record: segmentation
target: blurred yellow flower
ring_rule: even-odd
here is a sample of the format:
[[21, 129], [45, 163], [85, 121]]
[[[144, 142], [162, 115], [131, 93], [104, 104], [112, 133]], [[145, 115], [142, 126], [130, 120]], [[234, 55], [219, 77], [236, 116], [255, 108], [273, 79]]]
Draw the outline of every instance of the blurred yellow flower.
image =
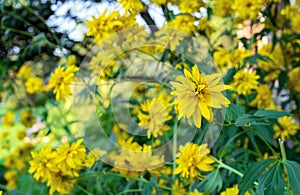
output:
[[16, 135], [17, 139], [21, 140], [26, 137], [26, 131], [24, 130], [21, 130], [17, 131]]
[[250, 72], [250, 71], [246, 69], [241, 69], [243, 70], [239, 70], [234, 76], [233, 81], [231, 84], [232, 87], [234, 87], [238, 94], [248, 95], [253, 92], [252, 91], [257, 89], [259, 84], [258, 80], [260, 77], [258, 74], [257, 76], [255, 72]]
[[194, 192], [189, 192], [188, 195], [204, 195], [204, 193], [200, 192], [196, 189], [197, 190], [192, 191]]
[[125, 9], [125, 13], [129, 13], [133, 15], [138, 13], [142, 11], [143, 7], [143, 5], [141, 1], [139, 0], [117, 0], [118, 4], [121, 4], [124, 9]]
[[205, 3], [201, 0], [192, 1], [188, 0], [181, 0], [179, 4], [179, 8], [182, 13], [191, 13], [200, 12], [200, 8], [205, 6]]
[[60, 194], [65, 195], [70, 194], [74, 186], [77, 181], [77, 178], [75, 178], [68, 176], [64, 175], [62, 172], [58, 172], [56, 173], [51, 175], [51, 177], [48, 181], [47, 184], [47, 186], [50, 186], [49, 194], [51, 195], [56, 191]]
[[101, 150], [97, 148], [96, 148], [92, 150], [91, 150], [86, 157], [84, 164], [84, 166], [85, 166], [89, 168], [91, 168], [94, 164], [95, 163], [105, 154], [106, 154], [106, 151]]
[[220, 83], [221, 76], [220, 74], [202, 75], [199, 71], [196, 65], [192, 69], [192, 73], [185, 69], [184, 72], [184, 76], [179, 76], [175, 79], [179, 82], [171, 82], [171, 84], [174, 88], [172, 94], [177, 97], [177, 101], [174, 102], [178, 109], [178, 119], [185, 118], [189, 119], [193, 119], [195, 125], [199, 128], [201, 127], [201, 114], [206, 120], [210, 121], [213, 119], [213, 115], [212, 108], [222, 108], [222, 106], [229, 106], [230, 102], [222, 93], [223, 89], [224, 90], [229, 88], [221, 82]]
[[223, 17], [229, 16], [232, 12], [232, 8], [231, 8], [233, 1], [231, 0], [215, 0], [213, 4], [213, 12], [216, 16]]
[[258, 108], [265, 108], [269, 106], [272, 102], [272, 93], [268, 85], [260, 85], [257, 90], [257, 94], [255, 98], [250, 104], [252, 106], [254, 106]]
[[14, 120], [15, 114], [12, 112], [8, 111], [6, 115], [2, 117], [2, 121], [3, 125], [4, 125], [9, 127], [14, 126]]
[[17, 77], [18, 78], [25, 79], [25, 80], [29, 78], [30, 76], [31, 78], [32, 72], [32, 67], [28, 65], [24, 65], [26, 64], [22, 65], [18, 72]]
[[36, 77], [30, 77], [25, 83], [25, 85], [27, 93], [32, 94], [36, 93], [42, 90], [43, 80], [42, 78]]
[[196, 26], [194, 24], [196, 20], [196, 18], [190, 15], [179, 15], [174, 18], [174, 19], [167, 23], [165, 27], [167, 27], [175, 29], [183, 32], [187, 34], [191, 34], [192, 32], [196, 31]]
[[7, 182], [6, 186], [8, 190], [16, 189], [17, 188], [17, 184], [16, 182], [18, 178], [18, 175], [16, 171], [14, 170], [8, 170], [10, 171], [6, 171], [4, 174], [4, 178]]
[[164, 132], [170, 130], [170, 126], [166, 125], [165, 122], [172, 119], [172, 117], [170, 114], [171, 108], [171, 104], [168, 102], [172, 99], [169, 96], [165, 95], [160, 95], [156, 98], [154, 98], [150, 100], [148, 100], [140, 105], [140, 111], [139, 111], [137, 116], [140, 121], [138, 125], [146, 130], [148, 138], [150, 138], [152, 134], [155, 138], [159, 135], [162, 136]]
[[276, 138], [280, 137], [284, 142], [287, 139], [289, 139], [296, 134], [299, 129], [299, 124], [296, 123], [291, 116], [284, 116], [280, 118], [279, 117], [278, 122], [280, 126], [276, 125], [274, 125], [275, 134], [274, 137]]
[[255, 19], [257, 18], [260, 11], [261, 11], [264, 0], [234, 0], [234, 2], [232, 5], [232, 9], [237, 13], [237, 17], [240, 19], [244, 20], [249, 19]]
[[176, 163], [178, 164], [177, 168], [175, 169], [174, 174], [180, 174], [182, 177], [194, 179], [202, 179], [205, 177], [199, 172], [201, 171], [205, 172], [209, 172], [214, 170], [214, 167], [211, 165], [215, 162], [213, 158], [209, 156], [210, 152], [211, 151], [207, 148], [207, 144], [203, 144], [199, 146], [199, 145], [190, 142], [182, 146], [182, 144], [179, 148], [179, 152], [180, 151], [177, 155]]
[[71, 92], [70, 85], [75, 79], [75, 72], [76, 72], [80, 69], [75, 66], [70, 66], [65, 69], [66, 68], [60, 67], [56, 68], [55, 72], [51, 74], [51, 76], [49, 80], [49, 87], [54, 89], [53, 93], [54, 92], [56, 100], [62, 100], [64, 101], [66, 96], [68, 96], [72, 94]]
[[22, 124], [26, 127], [32, 127], [32, 126], [36, 121], [36, 117], [32, 114], [31, 110], [24, 110], [26, 111], [22, 111], [20, 115], [20, 119]]
[[75, 67], [76, 63], [76, 56], [74, 55], [70, 55], [67, 59], [66, 64], [68, 66], [70, 66], [74, 65]]
[[300, 87], [299, 83], [300, 73], [300, 67], [295, 67], [297, 68], [293, 68], [289, 74], [289, 84], [290, 88], [293, 92], [300, 93]]
[[[220, 193], [222, 194], [219, 195], [238, 195], [239, 192], [238, 185], [235, 184], [234, 186], [230, 188], [226, 188], [226, 190]], [[243, 195], [251, 195], [248, 191]]]

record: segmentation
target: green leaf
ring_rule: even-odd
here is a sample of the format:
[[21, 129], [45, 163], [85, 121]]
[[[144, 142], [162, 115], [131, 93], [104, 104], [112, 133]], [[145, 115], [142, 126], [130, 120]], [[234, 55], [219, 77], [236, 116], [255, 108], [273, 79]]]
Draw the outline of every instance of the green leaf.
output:
[[222, 187], [223, 183], [221, 175], [219, 169], [216, 170], [208, 174], [205, 178], [200, 184], [200, 185], [204, 184], [204, 192], [209, 194], [212, 193], [212, 194], [216, 192], [216, 191], [220, 191]]
[[257, 121], [265, 119], [264, 117], [254, 116], [250, 114], [245, 114], [243, 115], [238, 117], [235, 124], [237, 125], [235, 126], [242, 126], [253, 123], [257, 123]]
[[243, 107], [241, 104], [230, 104], [227, 110], [226, 111], [226, 115], [225, 117], [226, 121], [231, 122], [231, 121], [235, 121], [238, 117], [239, 116], [243, 115], [245, 112], [244, 108]]
[[239, 183], [239, 195], [243, 195], [248, 189], [252, 187], [254, 181], [255, 181], [265, 172], [265, 168], [277, 159], [268, 159], [258, 162], [256, 162], [249, 166], [249, 168], [245, 171], [244, 175]]
[[277, 164], [273, 166], [264, 174], [259, 178], [258, 182], [259, 184], [257, 190], [258, 195], [265, 195], [263, 194], [269, 195], [280, 194], [284, 194], [284, 180], [282, 176], [282, 168], [280, 163], [277, 163]]
[[272, 145], [274, 145], [274, 142], [272, 137], [273, 137], [270, 130], [270, 126], [265, 126], [254, 124], [256, 125], [252, 125], [253, 128], [257, 134], [263, 138]]
[[254, 114], [254, 116], [261, 117], [263, 117], [267, 119], [278, 118], [284, 116], [289, 116], [290, 114], [286, 112], [274, 110], [265, 110], [261, 109], [257, 111]]
[[292, 189], [296, 194], [300, 194], [300, 177], [299, 179], [300, 171], [300, 164], [297, 164], [299, 163], [293, 161], [285, 160], [284, 163], [286, 167], [288, 179], [290, 183]]

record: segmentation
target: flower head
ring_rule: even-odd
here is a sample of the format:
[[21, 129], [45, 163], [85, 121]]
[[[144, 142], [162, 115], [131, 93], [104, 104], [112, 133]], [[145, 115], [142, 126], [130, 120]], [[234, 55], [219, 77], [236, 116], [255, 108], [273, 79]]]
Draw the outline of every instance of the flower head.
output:
[[209, 156], [210, 152], [211, 151], [207, 148], [207, 144], [203, 144], [199, 146], [196, 144], [192, 143], [188, 143], [184, 146], [180, 145], [179, 151], [180, 151], [177, 155], [176, 164], [177, 162], [178, 166], [175, 170], [174, 173], [176, 174], [180, 174], [182, 177], [194, 179], [196, 178], [201, 179], [203, 178], [203, 175], [201, 175], [200, 171], [208, 172], [214, 170], [214, 168], [211, 164], [215, 162], [213, 158]]
[[26, 110], [22, 112], [21, 111], [20, 117], [21, 123], [26, 127], [32, 127], [32, 126], [36, 121], [36, 117], [32, 114], [31, 110]]
[[272, 93], [270, 89], [267, 85], [260, 85], [257, 90], [257, 94], [255, 98], [250, 104], [252, 106], [256, 106], [258, 108], [265, 108], [269, 106], [272, 102]]
[[55, 72], [51, 74], [51, 78], [49, 80], [49, 87], [54, 87], [54, 94], [56, 94], [56, 100], [58, 100], [60, 99], [64, 101], [66, 96], [73, 94], [71, 92], [70, 85], [75, 79], [75, 74], [73, 74], [79, 70], [76, 66], [73, 65], [66, 68], [66, 69], [62, 67], [58, 67], [55, 71]]
[[260, 77], [254, 72], [250, 72], [245, 69], [246, 70], [241, 70], [237, 72], [234, 76], [234, 79], [232, 83], [231, 82], [231, 86], [235, 88], [238, 94], [249, 95], [252, 91], [257, 89], [259, 84], [258, 80]]
[[295, 123], [292, 118], [291, 116], [284, 116], [280, 118], [279, 117], [278, 122], [280, 126], [276, 125], [274, 127], [275, 133], [275, 137], [280, 137], [284, 142], [286, 139], [290, 139], [290, 137], [296, 134], [299, 129], [299, 124]]
[[3, 125], [10, 127], [14, 125], [14, 119], [15, 115], [14, 113], [9, 111], [6, 115], [2, 117], [2, 121]]
[[171, 82], [171, 85], [176, 89], [171, 93], [178, 97], [175, 103], [177, 105], [179, 114], [178, 118], [184, 118], [193, 119], [195, 125], [199, 128], [201, 127], [201, 116], [203, 116], [206, 120], [211, 121], [213, 117], [212, 108], [222, 108], [222, 105], [227, 106], [231, 103], [222, 93], [222, 91], [229, 87], [220, 82], [221, 77], [219, 74], [203, 75], [200, 73], [196, 65], [192, 68], [192, 72], [190, 72], [185, 69], [184, 72], [185, 76], [179, 76], [175, 79], [179, 82]]
[[43, 83], [43, 79], [38, 77], [30, 77], [25, 83], [25, 85], [27, 93], [32, 94], [36, 93], [40, 91], [41, 91], [41, 90]]
[[172, 118], [170, 114], [171, 108], [168, 97], [167, 97], [160, 95], [159, 97], [148, 100], [147, 101], [141, 104], [141, 110], [138, 112], [139, 126], [147, 130], [147, 135], [149, 139], [152, 133], [155, 138], [159, 135], [162, 135], [164, 132], [169, 130], [170, 128], [169, 126], [164, 123]]

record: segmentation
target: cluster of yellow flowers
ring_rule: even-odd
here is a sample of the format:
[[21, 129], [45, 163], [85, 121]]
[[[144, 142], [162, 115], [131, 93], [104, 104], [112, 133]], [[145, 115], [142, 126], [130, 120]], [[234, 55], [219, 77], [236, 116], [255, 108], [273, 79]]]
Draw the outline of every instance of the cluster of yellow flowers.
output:
[[33, 147], [30, 143], [26, 143], [26, 141], [23, 145], [16, 148], [13, 153], [6, 157], [3, 164], [8, 170], [5, 172], [4, 177], [7, 182], [6, 187], [9, 189], [16, 189], [17, 187], [18, 172], [24, 172], [26, 169], [27, 163], [30, 158], [30, 153], [33, 148]]
[[68, 194], [73, 188], [79, 176], [79, 171], [86, 167], [91, 168], [95, 162], [97, 162], [101, 156], [105, 154], [105, 152], [98, 149], [95, 149], [86, 154], [86, 147], [82, 144], [83, 140], [80, 139], [70, 145], [67, 141], [65, 144], [59, 146], [55, 151], [50, 146], [42, 148], [39, 152], [31, 152], [32, 160], [29, 161], [30, 167], [28, 171], [29, 173], [33, 174], [34, 179], [42, 182], [46, 182], [50, 189], [49, 194], [52, 194], [56, 191], [62, 194]]

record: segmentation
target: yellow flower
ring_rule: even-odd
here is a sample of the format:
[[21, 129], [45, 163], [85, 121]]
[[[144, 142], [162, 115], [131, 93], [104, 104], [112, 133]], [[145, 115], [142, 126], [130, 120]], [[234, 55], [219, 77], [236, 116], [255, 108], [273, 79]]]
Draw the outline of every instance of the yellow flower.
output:
[[76, 66], [70, 66], [65, 69], [66, 68], [60, 67], [56, 68], [55, 72], [51, 74], [51, 78], [49, 80], [49, 86], [50, 88], [54, 87], [54, 94], [56, 94], [56, 100], [65, 100], [65, 96], [68, 96], [72, 94], [71, 92], [70, 85], [75, 79], [75, 74], [73, 74], [79, 70]]
[[167, 23], [165, 27], [173, 28], [177, 30], [181, 31], [185, 33], [190, 34], [195, 31], [196, 31], [196, 26], [194, 24], [196, 20], [196, 18], [190, 15], [179, 15], [174, 18], [174, 19]]
[[300, 87], [299, 83], [300, 73], [300, 67], [295, 67], [297, 68], [292, 69], [290, 73], [289, 74], [289, 85], [291, 90], [297, 93], [300, 93]]
[[76, 65], [76, 56], [75, 55], [71, 55], [67, 58], [66, 65], [69, 66]]
[[173, 183], [172, 185], [172, 189], [174, 189], [174, 191], [172, 191], [172, 194], [175, 195], [181, 195], [186, 193], [186, 190], [183, 183], [178, 180], [180, 179], [176, 179]]
[[294, 122], [292, 117], [290, 116], [284, 116], [280, 118], [279, 117], [278, 122], [280, 126], [276, 125], [274, 125], [275, 134], [275, 138], [279, 137], [284, 141], [291, 138], [291, 136], [295, 135], [299, 129], [299, 124], [298, 124]]
[[257, 94], [255, 98], [250, 104], [252, 106], [254, 106], [258, 108], [265, 108], [269, 106], [272, 102], [272, 93], [269, 87], [270, 86], [264, 85], [260, 85], [257, 90]]
[[122, 5], [125, 10], [125, 13], [129, 13], [128, 12], [133, 15], [134, 15], [142, 11], [143, 7], [143, 5], [140, 0], [118, 0], [117, 2]]
[[221, 92], [227, 88], [227, 86], [220, 82], [221, 77], [219, 74], [203, 75], [200, 73], [196, 65], [192, 69], [192, 73], [185, 69], [184, 72], [185, 76], [179, 76], [175, 79], [179, 82], [171, 82], [171, 85], [175, 88], [172, 94], [178, 97], [175, 103], [178, 107], [179, 114], [178, 119], [181, 119], [182, 117], [190, 119], [192, 118], [196, 127], [201, 128], [201, 114], [206, 120], [211, 121], [213, 118], [212, 108], [222, 108], [222, 105], [227, 106], [231, 103]]
[[[238, 185], [235, 184], [234, 186], [230, 188], [226, 188], [226, 190], [220, 193], [222, 194], [219, 195], [238, 195], [239, 192]], [[248, 191], [243, 195], [251, 195]]]
[[22, 65], [18, 72], [17, 77], [17, 78], [21, 78], [26, 80], [27, 79], [32, 75], [32, 67], [28, 65]]
[[257, 81], [260, 77], [254, 72], [250, 72], [245, 69], [239, 71], [234, 75], [234, 79], [232, 83], [231, 84], [232, 87], [234, 87], [238, 94], [248, 95], [253, 91], [251, 90], [255, 90], [258, 88], [259, 82]]
[[17, 139], [21, 140], [26, 137], [26, 131], [24, 130], [19, 130], [16, 135]]
[[300, 32], [300, 15], [299, 13], [297, 14], [293, 17], [291, 19], [292, 30], [297, 33], [299, 34]]
[[17, 188], [17, 183], [16, 183], [18, 176], [16, 171], [14, 170], [10, 170], [6, 172], [5, 171], [4, 178], [8, 183], [6, 185], [7, 189], [9, 189], [9, 190]]
[[0, 195], [2, 195], [3, 192], [0, 190]]
[[197, 189], [192, 192], [187, 193], [190, 195], [203, 195], [203, 193], [198, 191]]
[[103, 151], [97, 148], [96, 148], [91, 151], [89, 153], [86, 157], [86, 159], [84, 163], [84, 167], [85, 166], [89, 168], [91, 168], [94, 164], [96, 162], [105, 154], [106, 154], [106, 151]]
[[56, 165], [53, 160], [57, 157], [56, 153], [53, 152], [51, 147], [48, 147], [50, 146], [42, 148], [39, 152], [31, 152], [32, 160], [29, 161], [30, 167], [28, 171], [31, 174], [33, 174], [33, 178], [37, 180], [40, 180], [40, 178], [42, 182], [48, 181], [55, 172], [58, 172]]
[[232, 12], [231, 5], [232, 7], [232, 2], [234, 1], [230, 0], [215, 0], [213, 4], [213, 12], [216, 16], [223, 17], [229, 16]]
[[234, 0], [234, 2], [232, 5], [232, 9], [238, 14], [238, 18], [243, 20], [250, 19], [256, 19], [261, 9], [264, 2], [263, 0]]
[[199, 146], [196, 144], [192, 143], [188, 143], [184, 146], [180, 145], [179, 150], [180, 151], [177, 155], [176, 164], [177, 162], [178, 166], [175, 170], [174, 173], [176, 174], [180, 174], [182, 177], [194, 179], [203, 179], [204, 175], [201, 175], [200, 171], [207, 172], [212, 171], [215, 169], [214, 168], [211, 164], [215, 162], [213, 158], [209, 156], [210, 152], [211, 151], [207, 148], [207, 144], [203, 144]]
[[22, 112], [21, 111], [20, 117], [21, 123], [26, 127], [32, 127], [32, 126], [36, 121], [36, 117], [32, 114], [31, 110], [26, 110]]
[[77, 171], [81, 169], [83, 166], [84, 161], [86, 157], [86, 149], [82, 143], [83, 141], [81, 138], [70, 146], [68, 142], [64, 144], [59, 146], [56, 153], [57, 157], [55, 159], [55, 163], [57, 163], [57, 167], [65, 174], [63, 175], [77, 176], [79, 175]]
[[135, 20], [135, 15], [123, 16], [121, 16], [119, 11], [117, 11], [107, 14], [107, 9], [106, 9], [103, 14], [97, 17], [92, 16], [92, 20], [88, 20], [86, 21], [88, 29], [87, 36], [94, 36], [96, 43], [100, 43], [103, 39], [123, 29], [128, 28], [135, 26], [137, 26], [137, 24]]
[[156, 3], [158, 6], [165, 5], [167, 4], [168, 0], [150, 0], [151, 3]]
[[179, 8], [182, 13], [189, 13], [200, 12], [200, 8], [205, 6], [205, 3], [201, 0], [192, 1], [188, 0], [181, 0], [179, 4]]
[[43, 79], [38, 77], [30, 77], [25, 83], [25, 85], [27, 93], [32, 94], [36, 93], [40, 91], [41, 91], [43, 83]]
[[141, 121], [137, 124], [146, 130], [147, 130], [147, 135], [149, 139], [153, 133], [155, 139], [158, 135], [162, 136], [164, 132], [170, 130], [170, 126], [166, 125], [165, 122], [173, 118], [170, 114], [171, 109], [171, 105], [169, 104], [170, 98], [167, 98], [169, 97], [165, 95], [161, 95], [157, 98], [154, 98], [150, 100], [148, 100], [140, 105], [141, 109], [138, 113], [138, 119]]
[[14, 125], [14, 120], [15, 114], [9, 111], [6, 115], [2, 117], [2, 121], [3, 125], [10, 127]]
[[64, 195], [65, 194], [70, 194], [74, 186], [77, 181], [77, 179], [69, 176], [64, 175], [62, 172], [58, 172], [53, 174], [52, 174], [50, 179], [47, 182], [47, 186], [50, 186], [49, 194], [51, 195], [56, 191], [60, 194]]
[[166, 27], [161, 29], [155, 33], [157, 37], [159, 37], [160, 38], [156, 41], [160, 42], [161, 45], [166, 45], [170, 50], [174, 51], [178, 45], [179, 45], [181, 40], [183, 40], [186, 35], [185, 33], [180, 32], [169, 29]]

